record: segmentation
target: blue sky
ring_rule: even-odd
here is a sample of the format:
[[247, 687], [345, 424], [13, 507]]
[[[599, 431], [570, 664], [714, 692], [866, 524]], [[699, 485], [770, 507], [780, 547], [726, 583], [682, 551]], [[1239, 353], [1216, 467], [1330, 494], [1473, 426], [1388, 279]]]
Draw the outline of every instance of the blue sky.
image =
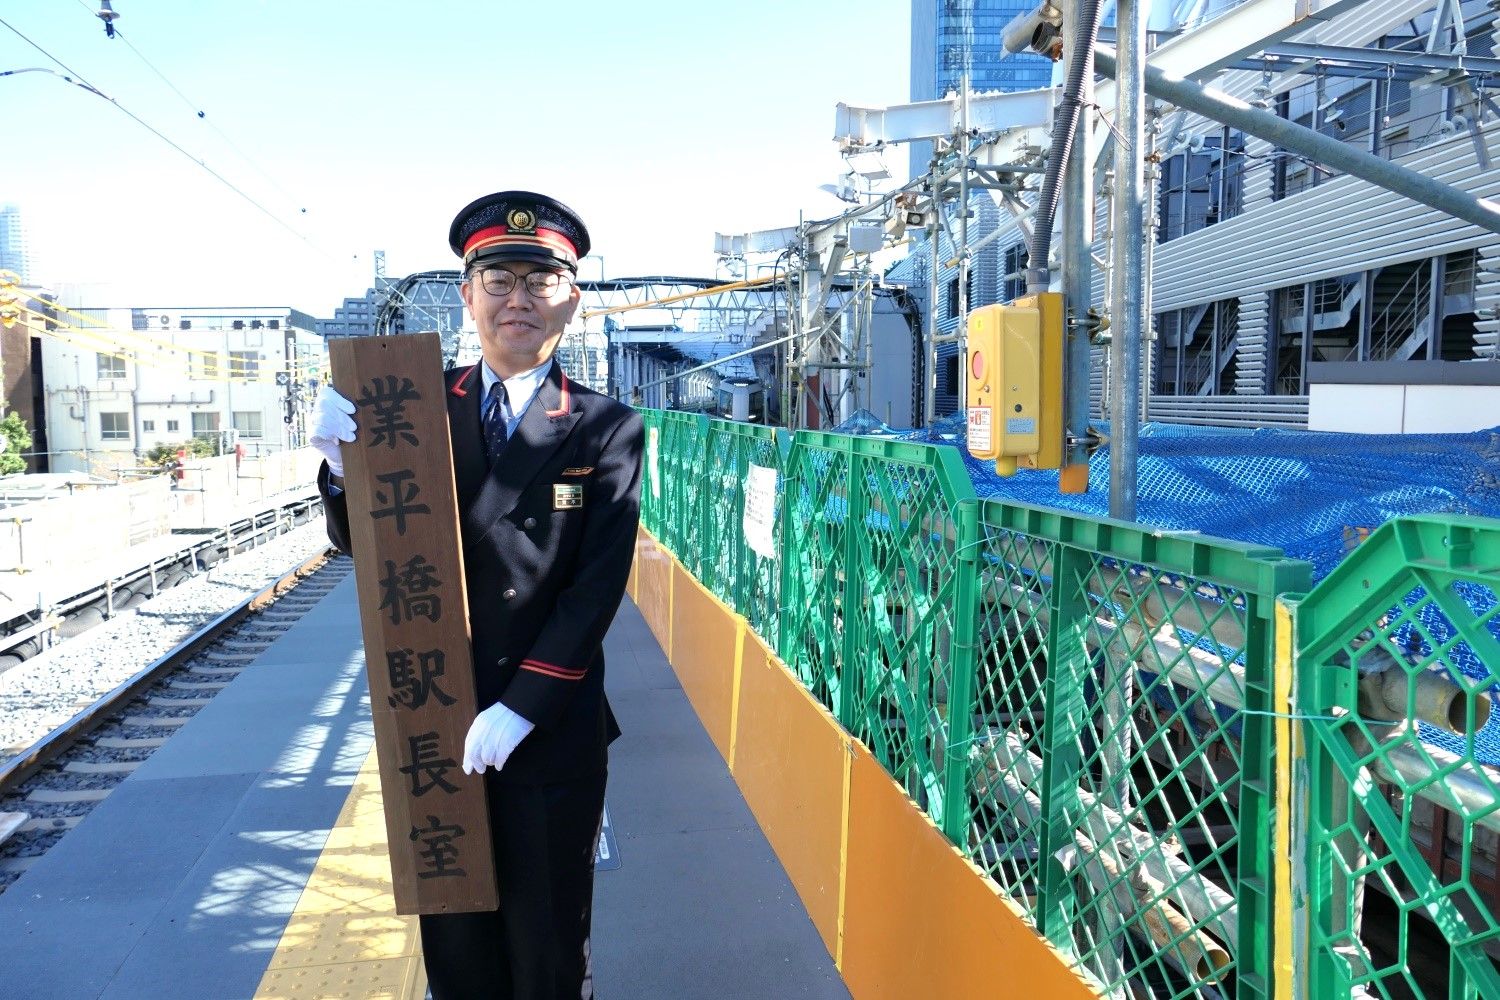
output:
[[[817, 188], [836, 179], [843, 164], [831, 139], [837, 102], [879, 107], [908, 100], [909, 0], [521, 4], [512, 2], [287, 0], [113, 0], [122, 38], [107, 39], [93, 0], [26, 0], [4, 6], [0, 16], [83, 78], [232, 182], [269, 216], [106, 101], [44, 72], [0, 77], [9, 140], [0, 177], [0, 201], [20, 204], [41, 279], [91, 285], [98, 305], [290, 305], [321, 316], [371, 284], [374, 249], [385, 249], [390, 275], [455, 265], [445, 237], [455, 211], [480, 194], [511, 187], [539, 189], [565, 200], [585, 218], [608, 276], [660, 273], [712, 274], [712, 233], [772, 228], [837, 213], [841, 204]], [[0, 70], [61, 67], [0, 25]]]

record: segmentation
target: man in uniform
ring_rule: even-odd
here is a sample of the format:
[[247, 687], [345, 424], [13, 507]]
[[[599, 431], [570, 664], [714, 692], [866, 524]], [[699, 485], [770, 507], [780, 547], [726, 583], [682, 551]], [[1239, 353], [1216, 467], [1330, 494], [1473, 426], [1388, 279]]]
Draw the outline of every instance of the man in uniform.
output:
[[[459, 212], [450, 229], [450, 246], [464, 261], [462, 295], [478, 329], [484, 360], [446, 372], [447, 400], [479, 711], [466, 737], [464, 769], [484, 772], [501, 902], [498, 911], [420, 917], [424, 956], [433, 1000], [592, 998], [589, 952], [593, 861], [602, 816], [608, 743], [620, 733], [604, 694], [602, 641], [623, 596], [637, 532], [643, 427], [633, 409], [572, 382], [554, 360], [554, 351], [581, 298], [573, 278], [590, 239], [578, 215], [551, 197], [510, 190], [478, 199]], [[347, 553], [350, 540], [339, 443], [355, 440], [354, 405], [331, 389], [319, 396], [312, 442], [328, 459], [319, 476], [331, 540]]]

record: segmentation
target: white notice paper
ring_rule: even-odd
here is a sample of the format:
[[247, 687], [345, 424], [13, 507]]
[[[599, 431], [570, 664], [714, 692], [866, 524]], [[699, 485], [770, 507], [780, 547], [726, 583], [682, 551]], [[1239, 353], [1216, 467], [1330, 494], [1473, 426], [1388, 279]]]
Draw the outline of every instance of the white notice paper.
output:
[[743, 531], [746, 542], [752, 550], [762, 557], [768, 559], [775, 559], [774, 527], [777, 480], [777, 469], [752, 465], [748, 469], [744, 487]]
[[659, 498], [661, 494], [659, 459], [659, 428], [653, 427], [648, 429], [647, 452], [646, 459], [652, 498]]
[[986, 406], [981, 407], [969, 407], [967, 417], [967, 447], [971, 452], [978, 453], [989, 451], [991, 447], [991, 409]]

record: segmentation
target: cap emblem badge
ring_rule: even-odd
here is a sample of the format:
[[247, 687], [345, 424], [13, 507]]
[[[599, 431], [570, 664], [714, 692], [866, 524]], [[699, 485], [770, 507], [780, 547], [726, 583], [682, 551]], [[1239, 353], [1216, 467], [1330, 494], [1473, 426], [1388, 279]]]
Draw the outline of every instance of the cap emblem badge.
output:
[[536, 225], [536, 217], [533, 212], [525, 209], [512, 209], [507, 216], [507, 228], [512, 231], [529, 232], [534, 232]]

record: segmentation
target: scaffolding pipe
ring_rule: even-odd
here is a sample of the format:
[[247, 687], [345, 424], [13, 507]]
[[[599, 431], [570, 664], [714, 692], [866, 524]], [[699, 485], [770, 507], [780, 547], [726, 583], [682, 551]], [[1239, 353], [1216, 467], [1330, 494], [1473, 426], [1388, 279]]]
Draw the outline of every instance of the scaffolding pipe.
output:
[[[1131, 854], [1121, 850], [1118, 837], [1097, 844], [1081, 829], [1073, 834], [1079, 857], [1078, 868], [1097, 892], [1114, 900], [1117, 916], [1139, 915], [1143, 932], [1174, 966], [1197, 982], [1218, 983], [1233, 961], [1231, 954], [1206, 931], [1195, 928], [1192, 919], [1171, 903], [1167, 887], [1140, 867], [1126, 871]], [[1042, 822], [1041, 798], [1007, 770], [998, 781], [1007, 793], [1007, 804], [1033, 826]], [[1127, 974], [1116, 949], [1106, 950], [1097, 939], [1093, 943], [1096, 957], [1111, 964], [1107, 976], [1110, 982], [1118, 982]], [[1107, 921], [1111, 915], [1096, 907], [1093, 919]]]
[[[1078, 787], [1079, 829], [1096, 844], [1124, 844], [1140, 870], [1162, 885], [1165, 898], [1169, 898], [1201, 928], [1226, 944], [1231, 955], [1239, 954], [1237, 903], [1231, 894], [1164, 847], [1160, 836], [1130, 822], [1082, 786]], [[1043, 760], [1028, 749], [1020, 737], [1010, 733], [990, 731], [988, 740], [977, 745], [976, 750], [990, 752], [999, 773], [985, 772], [987, 778], [996, 784], [1014, 782], [1023, 789], [1042, 788]]]
[[[1119, 0], [1116, 6], [1117, 34], [1121, 42], [1121, 69], [1116, 122], [1126, 144], [1116, 142], [1116, 180], [1113, 193], [1120, 223], [1114, 235], [1116, 246], [1112, 311], [1117, 321], [1111, 341], [1111, 388], [1116, 404], [1111, 407], [1111, 435], [1109, 509], [1111, 517], [1128, 521], [1136, 520], [1141, 340], [1144, 326], [1145, 244], [1143, 189], [1145, 154], [1145, 98], [1138, 69], [1145, 59], [1145, 18], [1141, 0]], [[1136, 670], [1126, 668], [1104, 682], [1100, 707], [1103, 740], [1100, 750], [1101, 786], [1109, 805], [1122, 814], [1132, 813], [1130, 764], [1134, 751], [1133, 730], [1129, 723], [1136, 694]]]
[[930, 427], [935, 419], [935, 398], [937, 381], [938, 295], [938, 274], [940, 259], [940, 246], [942, 207], [940, 193], [943, 180], [939, 173], [937, 144], [934, 142], [934, 158], [932, 166], [932, 191], [930, 197], [932, 217], [927, 336], [927, 369], [924, 388], [924, 407], [922, 427]]
[[[1500, 233], [1500, 205], [1358, 149], [1215, 90], [1187, 80], [1172, 77], [1149, 64], [1144, 67], [1146, 93], [1178, 107], [1222, 123], [1296, 153], [1490, 231]], [[1097, 45], [1094, 52], [1099, 72], [1114, 78], [1118, 72], [1116, 54], [1109, 46]]]
[[968, 240], [970, 151], [968, 133], [969, 74], [966, 66], [961, 78], [960, 115], [960, 138], [958, 146], [961, 155], [959, 177], [958, 250], [957, 254], [958, 266], [957, 323], [954, 330], [960, 337], [958, 352], [960, 374], [955, 387], [958, 398], [958, 413], [967, 414], [967, 378], [962, 376], [966, 369], [968, 309], [968, 281], [971, 265], [971, 256]]
[[[1162, 579], [1159, 573], [1134, 569], [1126, 573], [1103, 562], [1093, 568], [1085, 578], [1084, 584], [1093, 601], [1119, 601], [1123, 606], [1138, 610], [1148, 622], [1158, 625], [1169, 618], [1189, 631], [1200, 635], [1211, 634], [1221, 646], [1237, 650], [1245, 646], [1245, 633], [1239, 618], [1247, 613], [1243, 600], [1222, 600]], [[1015, 537], [1008, 542], [1014, 555], [1004, 563], [1009, 571], [1051, 579], [1055, 572], [1049, 543]]]
[[1105, 884], [1115, 886], [1117, 903], [1123, 893], [1130, 909], [1140, 916], [1148, 937], [1158, 950], [1197, 983], [1220, 983], [1233, 961], [1225, 950], [1208, 934], [1195, 928], [1185, 916], [1165, 898], [1165, 888], [1160, 882], [1139, 869], [1127, 873], [1121, 865], [1129, 859], [1112, 857], [1109, 851], [1100, 851], [1083, 833], [1076, 833], [1075, 841], [1083, 851], [1098, 861], [1108, 877]]
[[1090, 347], [1092, 294], [1092, 256], [1094, 199], [1089, 168], [1094, 77], [1092, 47], [1079, 40], [1084, 27], [1076, 12], [1082, 3], [1074, 2], [1068, 15], [1070, 49], [1078, 52], [1083, 64], [1078, 95], [1080, 106], [1078, 122], [1065, 167], [1062, 232], [1063, 287], [1066, 313], [1064, 373], [1066, 383], [1064, 393], [1066, 439], [1065, 468], [1080, 469], [1086, 489], [1088, 466], [1087, 434], [1089, 426]]
[[1119, 53], [1116, 126], [1120, 133], [1115, 145], [1114, 198], [1115, 203], [1114, 272], [1111, 276], [1113, 331], [1110, 341], [1110, 414], [1111, 424], [1109, 514], [1113, 518], [1135, 522], [1137, 515], [1137, 491], [1141, 347], [1144, 270], [1144, 211], [1143, 202], [1145, 94], [1141, 72], [1145, 53], [1145, 23], [1138, 0], [1120, 0], [1117, 6]]

